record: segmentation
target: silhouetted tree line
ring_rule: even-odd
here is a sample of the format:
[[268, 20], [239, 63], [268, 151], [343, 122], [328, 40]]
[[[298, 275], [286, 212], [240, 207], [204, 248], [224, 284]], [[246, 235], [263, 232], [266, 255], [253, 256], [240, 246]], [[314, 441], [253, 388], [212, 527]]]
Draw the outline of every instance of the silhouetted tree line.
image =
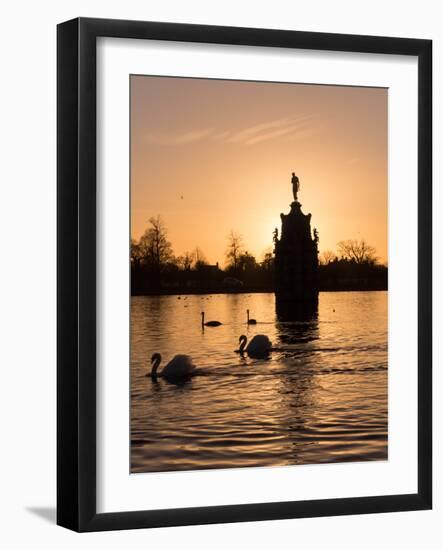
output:
[[388, 270], [387, 266], [380, 264], [376, 255], [376, 250], [363, 239], [359, 240], [351, 239], [337, 243], [337, 254], [329, 250], [324, 251], [320, 256], [319, 261], [319, 285], [321, 290], [357, 290], [361, 289], [374, 290], [386, 290], [388, 283]]
[[[227, 237], [226, 262], [223, 269], [217, 264], [213, 265], [209, 264], [203, 251], [197, 247], [179, 256], [174, 255], [172, 245], [168, 238], [167, 228], [161, 216], [149, 218], [149, 226], [138, 241], [131, 239], [131, 294], [203, 293], [210, 292], [274, 291], [274, 258], [272, 252], [266, 252], [260, 262], [245, 248], [241, 235], [232, 230]], [[387, 289], [387, 267], [379, 264], [375, 255], [375, 249], [363, 241], [350, 240], [337, 243], [337, 255], [331, 251], [324, 251], [319, 260], [319, 290], [383, 289]]]

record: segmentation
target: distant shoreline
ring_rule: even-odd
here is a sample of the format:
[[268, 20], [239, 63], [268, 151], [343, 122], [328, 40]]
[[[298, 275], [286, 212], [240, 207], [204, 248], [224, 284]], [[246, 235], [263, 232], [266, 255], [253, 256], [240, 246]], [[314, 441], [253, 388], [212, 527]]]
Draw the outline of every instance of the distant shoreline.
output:
[[[215, 289], [211, 290], [207, 289], [202, 290], [186, 289], [178, 290], [180, 289], [163, 290], [160, 292], [149, 292], [131, 293], [131, 297], [144, 296], [174, 296], [197, 295], [232, 294], [244, 294], [267, 293], [274, 293], [274, 290], [268, 289], [247, 289], [235, 290], [225, 290]], [[387, 287], [354, 288], [327, 288], [319, 289], [319, 292], [356, 292], [379, 291], [388, 291]]]

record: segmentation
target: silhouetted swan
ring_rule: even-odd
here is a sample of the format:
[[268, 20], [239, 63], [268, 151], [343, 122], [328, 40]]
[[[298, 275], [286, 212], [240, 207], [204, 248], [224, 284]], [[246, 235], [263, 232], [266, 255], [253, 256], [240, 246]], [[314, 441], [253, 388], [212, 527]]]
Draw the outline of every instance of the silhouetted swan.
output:
[[247, 324], [257, 324], [257, 323], [256, 319], [250, 319], [249, 314], [249, 309], [247, 309]]
[[205, 322], [204, 320], [205, 316], [205, 313], [201, 311], [202, 327], [207, 326], [212, 327], [216, 327], [222, 325], [222, 323], [218, 321], [214, 320]]
[[263, 357], [267, 356], [272, 349], [272, 343], [269, 338], [265, 335], [258, 334], [254, 336], [246, 347], [247, 338], [244, 334], [239, 337], [240, 347], [236, 352], [242, 354], [245, 352], [251, 357]]
[[156, 373], [162, 359], [161, 354], [159, 353], [154, 353], [151, 358], [152, 369], [150, 374], [149, 374], [154, 382], [159, 377], [173, 380], [187, 378], [193, 376], [196, 372], [196, 368], [190, 356], [181, 354], [175, 355], [171, 361], [164, 367], [160, 373]]

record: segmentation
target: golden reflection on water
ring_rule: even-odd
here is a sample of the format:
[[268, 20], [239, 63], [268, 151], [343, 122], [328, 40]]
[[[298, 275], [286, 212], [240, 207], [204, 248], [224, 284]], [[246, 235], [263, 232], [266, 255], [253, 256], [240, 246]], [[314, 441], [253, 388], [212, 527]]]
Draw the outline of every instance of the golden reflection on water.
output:
[[[160, 471], [315, 463], [342, 461], [382, 460], [387, 458], [387, 292], [341, 292], [320, 294], [318, 314], [306, 321], [290, 322], [277, 319], [273, 294], [249, 294], [197, 296], [132, 297], [131, 318], [131, 472]], [[203, 371], [202, 375], [180, 384], [173, 384], [161, 379], [155, 384], [146, 375], [150, 370], [149, 358], [157, 351], [162, 353], [164, 364], [178, 353], [188, 353]], [[259, 333], [268, 335], [277, 349], [265, 360], [244, 359], [233, 351], [238, 348], [238, 336], [243, 333], [250, 337]], [[201, 329], [200, 314], [204, 309], [207, 320], [214, 319], [224, 322], [221, 327]], [[246, 308], [259, 322], [254, 326], [246, 326]]]

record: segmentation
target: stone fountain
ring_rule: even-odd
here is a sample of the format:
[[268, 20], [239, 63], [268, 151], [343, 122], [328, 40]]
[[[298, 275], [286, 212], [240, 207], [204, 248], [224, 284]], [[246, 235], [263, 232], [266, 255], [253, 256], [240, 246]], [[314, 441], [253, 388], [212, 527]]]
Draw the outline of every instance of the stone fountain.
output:
[[280, 214], [281, 220], [281, 230], [279, 235], [277, 229], [274, 234], [275, 274], [275, 290], [277, 307], [283, 308], [288, 311], [293, 310], [310, 309], [310, 305], [317, 304], [318, 298], [318, 234], [315, 228], [311, 234], [311, 214], [304, 214], [301, 209], [301, 204], [298, 200], [298, 193], [301, 185], [298, 178], [293, 172], [291, 181], [294, 201], [290, 204], [290, 212], [286, 214]]

